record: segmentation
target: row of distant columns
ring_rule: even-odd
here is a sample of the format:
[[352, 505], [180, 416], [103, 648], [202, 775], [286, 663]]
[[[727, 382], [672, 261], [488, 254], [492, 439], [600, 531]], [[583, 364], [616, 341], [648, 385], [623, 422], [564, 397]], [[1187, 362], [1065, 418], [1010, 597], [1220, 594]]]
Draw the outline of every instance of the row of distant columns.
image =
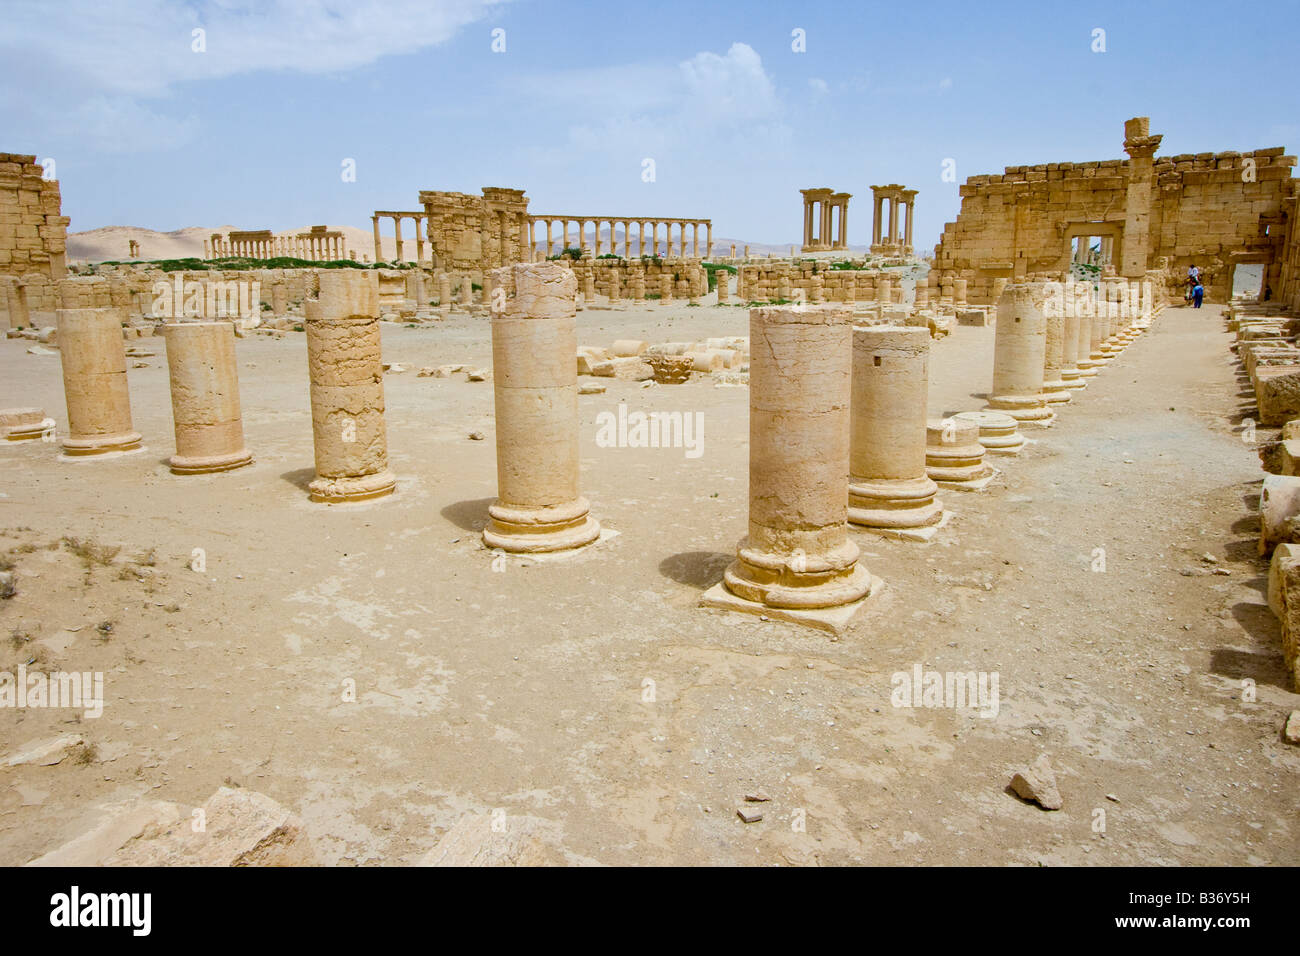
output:
[[[638, 226], [637, 256], [657, 253], [659, 242], [659, 228], [661, 224], [665, 226], [666, 255], [672, 257], [674, 248], [673, 225], [678, 227], [678, 254], [685, 254], [687, 243], [687, 226], [692, 226], [691, 245], [691, 257], [700, 258], [700, 227], [705, 226], [705, 258], [711, 258], [713, 243], [711, 220], [686, 220], [592, 219], [577, 217], [547, 216], [530, 216], [528, 222], [528, 249], [537, 249], [539, 237], [538, 225], [545, 224], [545, 256], [556, 254], [553, 225], [558, 223], [560, 227], [560, 251], [569, 247], [569, 223], [576, 223], [577, 248], [586, 249], [585, 230], [589, 222], [595, 226], [593, 255], [600, 256], [605, 245], [601, 237], [601, 227], [608, 224], [610, 253], [617, 253], [618, 245], [615, 227], [621, 224], [623, 228], [623, 257], [631, 256], [633, 223]], [[651, 228], [647, 246], [647, 226]]]
[[1092, 236], [1079, 236], [1075, 261], [1080, 263], [1101, 265], [1114, 262], [1114, 241], [1112, 236], [1104, 236], [1100, 238], [1100, 247], [1098, 260], [1094, 262], [1091, 250]]
[[297, 236], [252, 240], [231, 240], [227, 237], [217, 236], [204, 241], [204, 258], [209, 259], [229, 257], [243, 257], [257, 259], [266, 259], [278, 257], [291, 257], [317, 261], [337, 260], [348, 258], [343, 235], [310, 236]]
[[829, 188], [800, 190], [804, 201], [803, 232], [803, 251], [807, 252], [847, 248], [847, 206], [852, 194], [832, 192]]
[[[417, 212], [376, 212], [372, 217], [375, 263], [387, 261], [383, 255], [380, 232], [380, 218], [392, 220], [394, 226], [395, 244], [395, 254], [392, 261], [400, 263], [404, 261], [404, 243], [402, 235], [402, 220], [407, 219], [413, 220], [415, 228], [416, 262], [423, 262], [424, 243], [427, 237], [427, 217], [425, 213]], [[421, 235], [421, 223], [426, 223], [425, 236]]]
[[[904, 252], [913, 246], [914, 199], [919, 190], [905, 188], [897, 183], [880, 186], [872, 186], [873, 196], [873, 219], [872, 252]], [[885, 231], [884, 205], [889, 202], [888, 231]], [[902, 223], [899, 216], [900, 206], [903, 212]]]

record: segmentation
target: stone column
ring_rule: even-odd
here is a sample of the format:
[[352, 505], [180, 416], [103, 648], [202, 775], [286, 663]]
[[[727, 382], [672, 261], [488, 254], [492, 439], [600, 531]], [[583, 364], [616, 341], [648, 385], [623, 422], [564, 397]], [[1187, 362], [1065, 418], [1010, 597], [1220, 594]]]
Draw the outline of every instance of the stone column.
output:
[[748, 535], [739, 542], [737, 559], [725, 571], [723, 583], [707, 592], [702, 603], [788, 618], [837, 632], [872, 588], [871, 576], [859, 562], [859, 547], [847, 537], [847, 520], [852, 349], [852, 311], [830, 306], [810, 308], [771, 307], [751, 310], [749, 518]]
[[714, 271], [716, 283], [717, 300], [720, 305], [726, 303], [729, 291], [729, 277], [730, 273], [725, 269], [719, 268]]
[[830, 203], [826, 201], [821, 201], [821, 212], [822, 210], [820, 233], [818, 239], [818, 247], [824, 249], [829, 249], [831, 245], [833, 237], [832, 220], [832, 207]]
[[953, 283], [954, 291], [954, 306], [961, 309], [967, 305], [968, 285], [969, 280], [965, 278], [956, 278]]
[[1018, 455], [1026, 443], [1025, 438], [1019, 433], [1017, 420], [1000, 412], [982, 411], [958, 412], [953, 418], [957, 420], [972, 423], [979, 429], [978, 441], [984, 447], [986, 454], [1009, 455]]
[[71, 458], [140, 449], [142, 436], [133, 429], [126, 371], [125, 349], [119, 311], [114, 308], [86, 308], [82, 309], [58, 309], [57, 314], [57, 335], [68, 415], [68, 437], [62, 441], [63, 453]]
[[9, 328], [31, 328], [32, 322], [27, 295], [26, 283], [19, 278], [8, 282]]
[[233, 325], [229, 321], [208, 322], [170, 322], [162, 327], [166, 345], [177, 452], [168, 462], [174, 474], [195, 474], [226, 471], [252, 463], [252, 454], [244, 445]]
[[877, 297], [879, 302], [882, 307], [892, 304], [892, 281], [889, 277], [882, 275], [877, 284]]
[[853, 329], [852, 393], [848, 501], [848, 520], [857, 525], [888, 532], [931, 527], [941, 522], [943, 504], [934, 498], [938, 487], [926, 474], [926, 424], [930, 335], [927, 328], [879, 326]]
[[712, 229], [712, 224], [711, 221], [706, 224], [706, 258], [712, 259], [713, 244]]
[[1080, 320], [1072, 292], [1073, 281], [1067, 279], [1065, 283], [1051, 283], [1053, 295], [1057, 297], [1064, 315], [1062, 361], [1060, 378], [1064, 389], [1085, 389], [1086, 383], [1078, 366], [1079, 358]]
[[1048, 404], [1066, 404], [1072, 399], [1062, 378], [1065, 344], [1065, 323], [1063, 306], [1059, 282], [1042, 283], [1043, 307], [1046, 334], [1045, 339], [1043, 397]]
[[803, 247], [808, 249], [811, 245], [812, 239], [812, 205], [809, 199], [805, 195], [804, 200], [804, 222]]
[[[512, 552], [546, 552], [578, 548], [597, 540], [601, 530], [579, 488], [579, 421], [577, 395], [576, 279], [572, 271], [554, 263], [514, 265], [515, 296], [505, 310], [492, 315], [493, 370], [497, 445], [498, 500], [489, 507], [489, 521], [482, 534], [486, 546]], [[506, 280], [506, 269], [496, 271]]]
[[992, 389], [988, 409], [1006, 413], [1021, 423], [1049, 424], [1055, 417], [1042, 396], [1046, 349], [1046, 321], [1043, 311], [1042, 286], [1026, 282], [1016, 282], [1008, 286], [998, 304]]
[[898, 199], [891, 196], [890, 200], [889, 223], [889, 236], [888, 243], [892, 246], [898, 244]]
[[438, 276], [439, 313], [445, 316], [449, 314], [452, 302], [450, 274], [442, 271]]
[[354, 502], [388, 495], [395, 489], [395, 477], [388, 468], [380, 339], [378, 276], [373, 270], [320, 270], [318, 295], [304, 302], [317, 478], [308, 485], [312, 501], [330, 503]]
[[1085, 380], [1097, 374], [1097, 363], [1092, 360], [1092, 332], [1093, 310], [1089, 284], [1072, 280], [1065, 285], [1067, 298], [1078, 319], [1078, 341], [1076, 355], [1076, 363], [1081, 379]]

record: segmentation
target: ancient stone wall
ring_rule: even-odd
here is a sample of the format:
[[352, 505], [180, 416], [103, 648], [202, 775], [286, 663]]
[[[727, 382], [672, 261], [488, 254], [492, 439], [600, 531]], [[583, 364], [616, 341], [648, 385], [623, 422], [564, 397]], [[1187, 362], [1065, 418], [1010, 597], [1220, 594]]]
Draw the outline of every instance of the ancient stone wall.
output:
[[16, 276], [37, 273], [52, 279], [62, 278], [66, 271], [65, 240], [69, 218], [61, 215], [61, 197], [58, 180], [43, 180], [43, 167], [38, 164], [34, 155], [0, 153], [0, 274]]
[[527, 251], [527, 198], [522, 190], [484, 186], [481, 196], [446, 191], [421, 191], [419, 197], [427, 216], [427, 234], [432, 245], [437, 269], [454, 273], [469, 273], [481, 284], [487, 271], [520, 261], [525, 258]]
[[[1003, 174], [971, 176], [960, 189], [962, 203], [957, 222], [947, 223], [935, 253], [936, 285], [958, 277], [968, 279], [970, 302], [991, 302], [994, 280], [1038, 272], [1064, 273], [1070, 267], [1072, 242], [1078, 235], [1107, 239], [1112, 261], [1120, 273], [1140, 275], [1165, 258], [1171, 271], [1184, 273], [1191, 263], [1201, 267], [1211, 300], [1226, 301], [1235, 264], [1263, 261], [1275, 283], [1279, 278], [1285, 230], [1282, 207], [1297, 191], [1290, 171], [1297, 161], [1280, 147], [1244, 152], [1199, 153], [1152, 158], [1160, 138], [1147, 135], [1124, 140], [1132, 159], [1006, 167]], [[1129, 265], [1124, 259], [1126, 241], [1132, 246]]]

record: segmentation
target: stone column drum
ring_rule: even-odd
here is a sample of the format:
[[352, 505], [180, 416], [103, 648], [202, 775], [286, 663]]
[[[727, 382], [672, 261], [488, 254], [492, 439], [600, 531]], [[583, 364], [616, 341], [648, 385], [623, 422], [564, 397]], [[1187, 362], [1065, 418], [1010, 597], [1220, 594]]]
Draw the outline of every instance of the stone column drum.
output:
[[1070, 288], [1070, 283], [1057, 283], [1055, 288], [1059, 298], [1060, 307], [1064, 312], [1063, 335], [1063, 350], [1060, 376], [1063, 388], [1073, 390], [1085, 388], [1086, 384], [1078, 366], [1079, 352], [1080, 320]]
[[119, 311], [114, 308], [90, 308], [86, 309], [59, 309], [57, 313], [58, 338], [68, 416], [68, 437], [61, 442], [65, 456], [78, 457], [137, 450], [141, 447], [141, 435], [133, 429], [126, 371], [125, 349]]
[[879, 326], [853, 329], [851, 422], [848, 501], [848, 521], [863, 527], [885, 529], [919, 528], [936, 524], [943, 518], [943, 504], [934, 498], [938, 487], [926, 474], [926, 420], [930, 334], [927, 328]]
[[851, 604], [869, 595], [872, 585], [871, 575], [858, 563], [859, 547], [848, 538], [847, 527], [852, 340], [851, 311], [837, 306], [805, 308], [767, 307], [750, 311], [750, 446], [748, 535], [739, 543], [737, 559], [726, 569], [722, 588], [762, 612], [764, 608], [798, 610], [828, 609]]
[[951, 417], [927, 422], [926, 472], [930, 478], [948, 487], [964, 490], [982, 487], [993, 474], [992, 468], [984, 462], [985, 446], [979, 441], [980, 425], [976, 422]]
[[952, 417], [958, 421], [972, 423], [978, 428], [978, 441], [984, 447], [987, 454], [1018, 455], [1026, 443], [1026, 439], [1019, 433], [1017, 420], [1003, 413], [987, 411], [959, 412]]
[[1021, 423], [1048, 424], [1056, 417], [1047, 405], [1042, 394], [1046, 351], [1046, 323], [1041, 286], [1025, 282], [1010, 284], [998, 303], [998, 320], [996, 325], [993, 382], [988, 409], [1006, 413]]
[[388, 495], [395, 489], [395, 477], [388, 468], [380, 339], [378, 273], [351, 269], [320, 271], [318, 297], [304, 302], [317, 478], [308, 485], [312, 501], [331, 503], [355, 502]]
[[600, 524], [589, 514], [589, 503], [579, 492], [578, 384], [574, 355], [577, 351], [576, 304], [577, 279], [573, 272], [553, 262], [513, 265], [515, 296], [504, 311], [492, 313], [493, 371], [497, 444], [498, 500], [489, 507], [489, 521], [482, 534], [487, 547], [522, 553], [568, 550], [589, 544], [599, 538]]
[[228, 322], [182, 322], [164, 324], [163, 331], [167, 353], [177, 453], [168, 460], [174, 474], [198, 474], [230, 470], [250, 463], [253, 457], [244, 444], [233, 326]]

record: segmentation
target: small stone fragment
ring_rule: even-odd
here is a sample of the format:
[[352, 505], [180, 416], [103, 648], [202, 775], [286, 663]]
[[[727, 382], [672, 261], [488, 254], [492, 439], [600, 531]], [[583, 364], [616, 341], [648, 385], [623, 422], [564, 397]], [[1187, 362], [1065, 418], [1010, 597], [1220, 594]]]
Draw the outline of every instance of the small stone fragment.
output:
[[763, 816], [762, 812], [756, 809], [743, 807], [737, 810], [737, 814], [742, 821], [748, 824], [758, 822], [762, 820]]
[[1044, 810], [1059, 810], [1063, 804], [1057, 785], [1055, 775], [1046, 754], [1039, 757], [1031, 767], [1018, 772], [1013, 776], [1010, 786], [1013, 792], [1024, 800], [1038, 803]]

